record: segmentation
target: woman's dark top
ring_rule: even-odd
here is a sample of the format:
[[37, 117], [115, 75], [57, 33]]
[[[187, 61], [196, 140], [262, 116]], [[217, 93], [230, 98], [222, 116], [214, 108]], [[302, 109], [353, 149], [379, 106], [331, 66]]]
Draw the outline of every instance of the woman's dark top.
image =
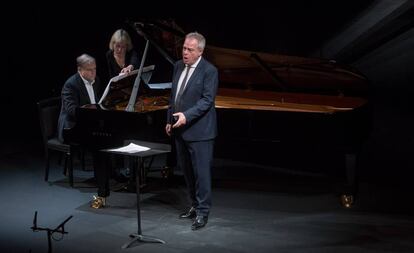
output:
[[133, 49], [126, 53], [125, 60], [125, 66], [123, 67], [119, 66], [115, 59], [113, 54], [113, 50], [108, 50], [106, 54], [106, 56], [108, 67], [108, 72], [109, 78], [119, 75], [119, 74], [123, 68], [128, 66], [132, 64], [134, 66], [134, 70], [139, 68], [139, 61], [138, 56], [135, 50]]

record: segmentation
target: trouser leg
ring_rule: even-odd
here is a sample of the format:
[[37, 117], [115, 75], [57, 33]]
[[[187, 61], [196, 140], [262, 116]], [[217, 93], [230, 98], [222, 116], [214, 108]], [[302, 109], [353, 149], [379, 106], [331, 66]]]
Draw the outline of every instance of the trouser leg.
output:
[[214, 141], [210, 139], [209, 141], [191, 142], [188, 144], [190, 148], [189, 151], [191, 157], [193, 173], [195, 178], [195, 192], [197, 203], [196, 212], [197, 210], [197, 215], [208, 216], [210, 208], [212, 203], [211, 198], [211, 169], [213, 157], [213, 151]]
[[195, 178], [194, 173], [192, 167], [191, 160], [186, 144], [181, 137], [177, 136], [175, 139], [176, 149], [176, 160], [177, 166], [183, 173], [184, 177], [187, 187], [188, 194], [191, 202], [191, 206], [196, 207], [197, 205], [195, 185]]
[[96, 151], [94, 152], [93, 153], [93, 161], [94, 167], [95, 177], [97, 181], [98, 189], [98, 196], [102, 197], [106, 197], [109, 196], [110, 192], [109, 185], [109, 180], [110, 172], [109, 170], [110, 166], [108, 166], [108, 159], [107, 155], [103, 154], [102, 152]]

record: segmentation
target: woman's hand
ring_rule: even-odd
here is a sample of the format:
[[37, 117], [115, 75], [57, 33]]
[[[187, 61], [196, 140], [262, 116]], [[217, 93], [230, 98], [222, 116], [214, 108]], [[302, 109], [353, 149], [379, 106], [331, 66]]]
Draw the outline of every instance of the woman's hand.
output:
[[126, 74], [130, 72], [134, 69], [134, 66], [132, 65], [130, 65], [126, 67], [121, 70], [120, 74]]

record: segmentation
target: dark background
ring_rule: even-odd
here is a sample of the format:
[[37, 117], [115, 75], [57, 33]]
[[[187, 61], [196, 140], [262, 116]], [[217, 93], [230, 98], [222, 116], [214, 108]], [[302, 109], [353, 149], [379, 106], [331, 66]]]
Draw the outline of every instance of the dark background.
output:
[[[2, 140], [18, 139], [23, 140], [40, 141], [36, 104], [38, 100], [59, 94], [64, 81], [76, 71], [75, 58], [81, 54], [86, 52], [96, 57], [99, 76], [106, 78], [106, 64], [104, 56], [111, 36], [116, 29], [126, 27], [125, 20], [135, 20], [141, 18], [173, 18], [187, 31], [199, 31], [206, 36], [208, 44], [226, 47], [279, 53], [302, 56], [314, 56], [316, 52], [321, 52], [324, 44], [342, 31], [362, 13], [366, 12], [375, 1], [369, 0], [358, 1], [273, 1], [272, 5], [263, 5], [256, 1], [245, 4], [225, 3], [234, 7], [225, 7], [216, 2], [160, 3], [115, 3], [111, 6], [58, 3], [46, 6], [46, 4], [30, 4], [23, 7], [17, 6], [10, 9], [11, 17], [3, 22], [6, 29], [2, 40], [6, 42], [6, 79], [2, 81], [1, 94]], [[414, 155], [413, 148], [413, 114], [412, 97], [413, 93], [412, 48], [412, 25], [404, 34], [398, 33], [380, 46], [363, 53], [365, 58], [349, 63], [360, 69], [371, 81], [374, 106], [374, 128], [365, 147], [364, 159], [366, 168], [375, 175], [394, 182], [409, 181], [414, 166], [410, 158]], [[137, 44], [138, 51], [142, 52], [144, 44]]]

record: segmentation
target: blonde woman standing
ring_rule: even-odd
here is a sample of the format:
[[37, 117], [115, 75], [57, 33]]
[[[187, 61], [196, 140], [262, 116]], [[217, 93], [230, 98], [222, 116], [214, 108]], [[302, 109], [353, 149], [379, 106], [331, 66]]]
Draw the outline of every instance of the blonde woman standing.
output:
[[137, 53], [134, 49], [130, 36], [127, 31], [122, 29], [117, 29], [113, 34], [109, 43], [109, 49], [106, 54], [108, 69], [109, 79], [120, 74], [127, 73], [135, 69], [139, 68], [139, 61]]

